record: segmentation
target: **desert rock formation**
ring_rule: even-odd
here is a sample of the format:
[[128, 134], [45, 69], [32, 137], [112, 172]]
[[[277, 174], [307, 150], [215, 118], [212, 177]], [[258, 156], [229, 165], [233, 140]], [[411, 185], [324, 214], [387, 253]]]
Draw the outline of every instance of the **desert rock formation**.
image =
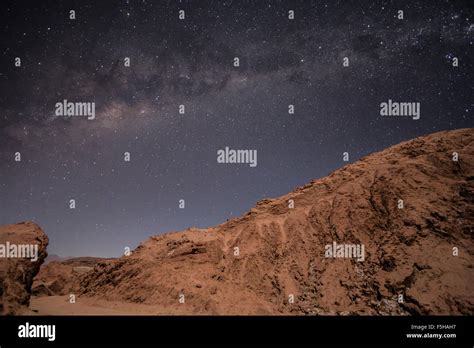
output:
[[37, 296], [44, 296], [65, 295], [76, 292], [81, 276], [92, 270], [95, 265], [99, 262], [103, 262], [109, 260], [104, 258], [88, 257], [79, 257], [77, 258], [70, 258], [60, 261], [54, 260], [42, 265], [39, 272], [35, 278], [32, 287], [32, 295]]
[[48, 244], [48, 238], [39, 226], [30, 222], [20, 223], [0, 226], [0, 244], [3, 248], [7, 245], [37, 245], [37, 259], [33, 262], [31, 258], [11, 257], [0, 257], [0, 314], [18, 314], [28, 310], [33, 279], [38, 272], [40, 267], [47, 255], [46, 249]]
[[[151, 237], [129, 255], [113, 261], [100, 262], [81, 279], [80, 290], [81, 296], [95, 296], [109, 300], [158, 305], [163, 309], [162, 313], [215, 314], [388, 314], [474, 314], [474, 308], [474, 261], [474, 129], [462, 129], [437, 133], [404, 142], [345, 166], [324, 178], [316, 180], [280, 198], [262, 200], [244, 216], [207, 229], [193, 229]], [[364, 245], [365, 259], [360, 262], [353, 258], [329, 258], [325, 256], [325, 246], [334, 243]], [[453, 160], [453, 152], [458, 153], [458, 161]], [[289, 208], [291, 199], [295, 208]]]

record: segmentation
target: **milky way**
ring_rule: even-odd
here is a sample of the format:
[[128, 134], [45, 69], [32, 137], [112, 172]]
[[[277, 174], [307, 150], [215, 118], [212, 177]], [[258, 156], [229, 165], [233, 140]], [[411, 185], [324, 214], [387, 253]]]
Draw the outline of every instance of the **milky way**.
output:
[[[50, 253], [68, 255], [118, 256], [126, 246], [133, 247], [150, 235], [192, 227], [208, 227], [244, 213], [262, 198], [278, 196], [345, 165], [342, 154], [347, 151], [350, 162], [404, 140], [436, 131], [474, 126], [472, 92], [473, 12], [466, 2], [424, 1], [357, 1], [126, 1], [34, 2], [3, 2], [1, 14], [2, 45], [1, 50], [0, 95], [0, 224], [35, 220], [50, 237]], [[420, 118], [380, 116], [380, 104], [389, 100], [420, 103]], [[258, 165], [218, 163], [216, 152], [224, 148], [258, 150]], [[95, 119], [57, 116], [55, 105], [64, 101], [95, 103]], [[15, 161], [15, 153], [21, 153], [21, 161]], [[70, 199], [75, 200], [75, 209], [70, 208]], [[124, 153], [129, 153], [130, 161], [124, 161]]]

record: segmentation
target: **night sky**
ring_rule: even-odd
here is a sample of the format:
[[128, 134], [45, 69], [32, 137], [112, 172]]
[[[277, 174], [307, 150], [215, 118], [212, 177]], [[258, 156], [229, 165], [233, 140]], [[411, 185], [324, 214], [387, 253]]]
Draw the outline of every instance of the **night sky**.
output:
[[[345, 165], [342, 153], [349, 152], [351, 162], [404, 140], [437, 131], [473, 126], [473, 10], [466, 1], [167, 1], [22, 1], [1, 2], [0, 98], [0, 224], [35, 220], [50, 237], [49, 253], [71, 256], [120, 256], [127, 245], [132, 248], [151, 235], [193, 227], [209, 227], [248, 211], [259, 199], [279, 196]], [[95, 102], [95, 119], [55, 116], [55, 104], [66, 99], [73, 102]], [[421, 118], [380, 116], [380, 104], [389, 100], [420, 103]], [[258, 165], [217, 163], [217, 151], [226, 148], [258, 150]], [[76, 209], [69, 209], [70, 199], [76, 199]], [[185, 209], [179, 209], [178, 200], [185, 199]], [[179, 19], [179, 10], [185, 10], [185, 20]], [[124, 152], [130, 152], [130, 162], [124, 161]], [[130, 57], [130, 67], [124, 66], [124, 58]], [[343, 66], [343, 57], [349, 57], [349, 66]], [[289, 114], [288, 105], [294, 105], [295, 114]], [[179, 105], [185, 105], [185, 114], [179, 114]], [[21, 161], [15, 161], [15, 152], [21, 152]], [[21, 67], [14, 66], [17, 57], [21, 58]], [[241, 66], [234, 66], [234, 58], [238, 56]], [[295, 19], [288, 19], [289, 11], [293, 10]], [[459, 66], [453, 67], [453, 58], [458, 58]], [[74, 10], [76, 18], [70, 20], [70, 10]], [[396, 18], [401, 9], [404, 19]]]

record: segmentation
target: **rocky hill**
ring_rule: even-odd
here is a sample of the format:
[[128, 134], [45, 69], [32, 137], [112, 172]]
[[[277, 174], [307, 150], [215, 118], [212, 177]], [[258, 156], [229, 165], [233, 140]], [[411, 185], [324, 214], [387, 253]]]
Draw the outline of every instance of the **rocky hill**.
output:
[[28, 308], [30, 300], [32, 282], [47, 255], [46, 249], [48, 244], [48, 238], [39, 226], [30, 222], [24, 222], [26, 223], [12, 224], [0, 226], [0, 314], [13, 314], [28, 313]]
[[[82, 278], [79, 291], [82, 296], [95, 296], [111, 300], [160, 305], [164, 313], [215, 314], [468, 314], [474, 314], [473, 268], [474, 254], [473, 234], [474, 224], [474, 129], [461, 129], [433, 134], [402, 143], [364, 158], [279, 198], [262, 200], [244, 216], [207, 229], [193, 229], [151, 237], [129, 255], [116, 260], [100, 262]], [[357, 258], [348, 251], [361, 251]], [[339, 253], [341, 244], [346, 253]]]

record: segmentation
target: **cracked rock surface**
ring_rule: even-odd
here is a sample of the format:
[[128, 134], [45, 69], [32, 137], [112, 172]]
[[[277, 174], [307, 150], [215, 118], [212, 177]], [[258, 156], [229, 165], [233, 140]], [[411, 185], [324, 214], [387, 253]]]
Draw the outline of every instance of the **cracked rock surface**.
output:
[[[109, 299], [158, 304], [168, 313], [179, 306], [179, 295], [185, 295], [185, 303], [179, 308], [187, 313], [216, 314], [288, 314], [363, 315], [474, 314], [473, 268], [474, 190], [474, 129], [462, 129], [433, 134], [395, 145], [379, 153], [375, 153], [278, 198], [262, 200], [245, 215], [209, 229], [190, 229], [149, 238], [128, 256], [106, 263], [99, 263], [92, 272], [87, 273], [81, 281], [81, 294], [89, 296], [102, 296]], [[365, 261], [359, 262], [353, 258], [325, 258], [325, 244], [338, 243], [365, 245]], [[452, 161], [453, 152], [458, 152], [459, 161]], [[294, 200], [294, 209], [287, 207], [290, 199]]]
[[4, 246], [9, 245], [37, 245], [37, 259], [33, 262], [31, 258], [11, 257], [6, 257], [0, 252], [0, 314], [11, 315], [24, 313], [28, 314], [28, 308], [30, 300], [32, 283], [42, 264], [47, 255], [48, 238], [39, 226], [34, 223], [28, 222], [5, 225], [0, 226], [0, 245]]

